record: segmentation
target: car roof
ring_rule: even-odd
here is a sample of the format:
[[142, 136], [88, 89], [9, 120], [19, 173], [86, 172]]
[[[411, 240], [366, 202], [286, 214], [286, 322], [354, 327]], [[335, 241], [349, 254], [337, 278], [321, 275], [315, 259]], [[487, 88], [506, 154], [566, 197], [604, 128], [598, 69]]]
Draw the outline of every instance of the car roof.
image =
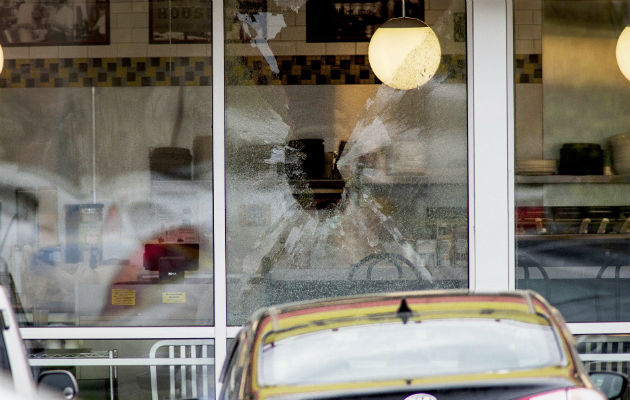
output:
[[537, 293], [527, 290], [518, 290], [506, 292], [478, 292], [462, 289], [448, 289], [444, 290], [398, 292], [392, 293], [358, 295], [290, 303], [263, 308], [254, 313], [250, 320], [251, 328], [257, 332], [270, 324], [274, 331], [289, 329], [294, 326], [312, 323], [319, 323], [323, 320], [367, 316], [377, 314], [388, 314], [421, 313], [439, 313], [452, 312], [483, 313], [494, 312], [528, 314], [543, 314], [553, 318], [553, 308]]

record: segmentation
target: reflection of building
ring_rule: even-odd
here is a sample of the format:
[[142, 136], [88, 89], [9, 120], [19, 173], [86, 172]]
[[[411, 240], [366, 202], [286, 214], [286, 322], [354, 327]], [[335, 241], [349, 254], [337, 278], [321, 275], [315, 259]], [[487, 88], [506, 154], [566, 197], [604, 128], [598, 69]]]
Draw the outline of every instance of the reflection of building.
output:
[[[188, 31], [189, 25], [156, 31], [150, 24], [148, 1], [70, 3], [76, 20], [93, 28], [75, 29], [76, 46], [24, 44], [23, 39], [5, 44], [6, 63], [0, 79], [1, 252], [25, 310], [27, 341], [42, 340], [50, 353], [88, 347], [95, 351], [118, 349], [119, 358], [133, 358], [140, 366], [119, 368], [119, 398], [149, 395], [151, 386], [146, 358], [153, 342], [163, 339], [214, 339], [218, 363], [226, 352], [226, 341], [252, 310], [265, 303], [341, 293], [452, 286], [502, 291], [522, 285], [541, 288], [569, 318], [576, 333], [626, 334], [628, 266], [624, 249], [628, 178], [624, 175], [570, 176], [513, 174], [513, 160], [549, 158], [566, 142], [597, 142], [606, 149], [608, 137], [627, 131], [627, 85], [606, 53], [614, 47], [617, 25], [596, 16], [598, 36], [590, 37], [592, 30], [576, 31], [581, 19], [573, 19], [569, 26], [543, 12], [555, 0], [517, 1], [507, 9], [500, 2], [424, 1], [426, 20], [437, 32], [444, 55], [435, 78], [420, 89], [402, 93], [379, 84], [368, 65], [367, 42], [307, 42], [307, 8], [301, 1], [273, 0], [254, 10], [252, 3], [223, 0], [213, 10], [225, 10], [224, 43], [152, 45], [154, 34], [175, 38]], [[260, 46], [241, 41], [241, 24], [236, 15], [244, 10], [271, 13], [277, 33]], [[155, 148], [177, 148], [188, 154], [177, 179], [158, 180], [150, 155]], [[198, 243], [198, 258], [166, 252], [144, 267], [145, 246], [174, 244], [180, 249]], [[4, 2], [0, 11], [3, 32], [16, 27], [18, 3]], [[74, 224], [66, 212], [81, 205], [102, 205], [102, 211]], [[321, 169], [307, 167], [309, 154], [290, 145], [315, 142]], [[79, 367], [84, 386], [106, 376], [96, 367]], [[571, 211], [572, 206], [580, 218], [553, 218], [535, 210]], [[75, 226], [79, 257], [67, 259], [67, 245]], [[579, 230], [557, 241], [548, 238], [559, 225]], [[616, 5], [596, 0], [611, 15], [627, 16]], [[105, 35], [112, 36], [110, 45], [87, 45]], [[167, 274], [176, 268], [176, 280], [160, 279], [160, 267]], [[584, 218], [589, 218], [584, 235], [578, 234]], [[163, 154], [157, 159], [167, 165], [174, 160]], [[582, 8], [569, 16], [592, 15]], [[584, 54], [596, 54], [598, 67]]]

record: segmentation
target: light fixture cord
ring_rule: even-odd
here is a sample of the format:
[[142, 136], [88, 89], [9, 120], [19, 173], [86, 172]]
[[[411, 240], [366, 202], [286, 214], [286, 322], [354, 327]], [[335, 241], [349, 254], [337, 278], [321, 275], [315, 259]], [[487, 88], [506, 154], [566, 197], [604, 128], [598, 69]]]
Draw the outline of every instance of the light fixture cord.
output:
[[402, 17], [404, 18], [406, 17], [406, 13], [405, 0], [402, 0]]

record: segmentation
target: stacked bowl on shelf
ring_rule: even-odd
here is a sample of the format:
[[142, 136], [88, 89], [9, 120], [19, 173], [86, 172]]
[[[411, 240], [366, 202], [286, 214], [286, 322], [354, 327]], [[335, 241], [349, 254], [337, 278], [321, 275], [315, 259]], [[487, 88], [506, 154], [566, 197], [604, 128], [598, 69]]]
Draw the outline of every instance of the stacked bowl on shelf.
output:
[[616, 174], [621, 175], [630, 175], [630, 133], [625, 133], [613, 136], [608, 139], [609, 150], [611, 151], [612, 163], [613, 168]]
[[553, 159], [528, 159], [526, 160], [516, 160], [515, 165], [515, 171], [517, 175], [550, 175], [557, 174], [557, 161]]

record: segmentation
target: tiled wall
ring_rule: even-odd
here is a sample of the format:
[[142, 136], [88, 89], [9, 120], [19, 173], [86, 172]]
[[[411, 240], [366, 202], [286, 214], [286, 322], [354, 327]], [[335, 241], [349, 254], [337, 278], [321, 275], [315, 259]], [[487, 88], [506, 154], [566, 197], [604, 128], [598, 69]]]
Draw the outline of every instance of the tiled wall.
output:
[[[52, 46], [6, 47], [4, 50], [6, 59], [89, 58], [133, 57], [206, 57], [211, 55], [211, 44], [149, 44], [149, 0], [110, 0], [110, 45], [94, 46]], [[306, 15], [304, 6], [296, 13], [289, 9], [279, 7], [276, 0], [267, 0], [268, 12], [282, 13], [287, 26], [270, 45], [275, 55], [367, 55], [367, 43], [306, 43]], [[542, 0], [515, 0], [515, 54], [541, 54], [541, 28]], [[465, 43], [453, 41], [453, 13], [465, 11], [465, 0], [425, 0], [425, 21], [437, 31], [446, 32], [441, 37], [443, 54], [465, 54]], [[228, 44], [226, 54], [237, 55], [259, 55], [258, 50], [245, 43], [237, 43], [239, 28], [227, 30], [226, 37]]]
[[35, 88], [58, 87], [118, 87], [151, 86], [210, 86], [212, 73], [211, 57], [187, 57], [171, 58], [149, 57], [139, 57], [129, 58], [122, 58], [75, 58], [53, 59], [30, 59], [8, 60], [0, 77], [0, 88]]
[[[212, 65], [210, 57], [124, 57], [118, 58], [20, 59], [7, 61], [0, 77], [0, 88], [82, 87], [157, 86], [210, 86], [212, 77]], [[226, 57], [227, 84], [246, 85], [320, 85], [375, 84], [381, 83], [370, 69], [366, 55], [342, 55], [340, 56], [276, 56], [280, 71], [277, 75], [272, 73], [267, 62], [260, 56], [238, 57]], [[464, 55], [443, 55], [441, 63], [435, 78], [444, 83], [460, 83], [466, 81], [466, 61]]]
[[[274, 13], [281, 13], [287, 26], [280, 33], [269, 45], [276, 56], [288, 55], [367, 55], [368, 42], [306, 43], [306, 7], [301, 7], [297, 13], [287, 9], [279, 7], [274, 0], [268, 0], [268, 11]], [[425, 22], [437, 32], [441, 32], [439, 36], [443, 54], [466, 54], [466, 43], [454, 41], [454, 13], [465, 13], [465, 0], [425, 0]], [[226, 37], [227, 43], [226, 54], [235, 55], [258, 55], [259, 51], [248, 43], [240, 43], [238, 24], [235, 24], [231, 30], [227, 28]]]
[[[110, 44], [97, 46], [52, 46], [4, 47], [5, 57], [14, 63], [8, 63], [0, 78], [0, 87], [92, 86], [115, 85], [209, 85], [211, 44], [149, 44], [149, 0], [110, 0]], [[279, 0], [267, 0], [268, 12], [282, 14], [287, 25], [269, 45], [283, 68], [276, 76], [269, 71], [258, 49], [240, 40], [238, 22], [226, 31], [226, 57], [242, 57], [249, 76], [242, 84], [327, 84], [378, 83], [366, 62], [358, 64], [356, 56], [366, 56], [368, 43], [306, 43], [306, 6], [301, 7], [298, 12], [278, 6]], [[541, 34], [542, 0], [515, 0], [515, 83], [541, 83], [542, 77]], [[446, 77], [446, 81], [465, 81], [466, 62], [465, 58], [466, 44], [454, 40], [454, 13], [465, 13], [465, 0], [425, 0], [425, 21], [440, 34], [443, 53], [443, 65], [438, 73]], [[192, 59], [198, 59], [192, 63], [204, 63], [203, 72], [182, 68], [166, 71], [169, 66], [188, 62]], [[321, 71], [299, 62], [302, 56], [324, 67]], [[59, 70], [49, 70], [51, 66], [59, 65]], [[90, 66], [80, 70], [79, 65]], [[143, 65], [151, 67], [142, 70]]]
[[[233, 77], [233, 82], [242, 85], [299, 85], [376, 84], [380, 83], [369, 66], [367, 57], [363, 55], [335, 55], [323, 56], [316, 55], [312, 56], [276, 56], [280, 74], [273, 74], [267, 62], [260, 56], [238, 57], [226, 57], [228, 84]], [[439, 68], [434, 79], [444, 83], [460, 83], [466, 81], [466, 60], [464, 55], [443, 55]], [[239, 66], [245, 68], [246, 72], [237, 77], [229, 74], [239, 70]]]
[[211, 44], [181, 44], [177, 45], [161, 44], [149, 44], [149, 0], [110, 0], [110, 45], [86, 46], [42, 46], [20, 47], [3, 47], [6, 59], [30, 59], [87, 58], [138, 57], [209, 57], [211, 53]]
[[515, 54], [542, 54], [542, 0], [514, 0], [514, 22], [515, 26], [514, 33], [514, 50]]
[[542, 58], [542, 0], [514, 0], [514, 49], [515, 57], [514, 61], [515, 103], [515, 152], [516, 159], [543, 159], [543, 98], [542, 83], [543, 79]]
[[542, 54], [516, 54], [514, 61], [514, 75], [515, 73], [514, 81], [516, 84], [535, 83], [542, 83]]

